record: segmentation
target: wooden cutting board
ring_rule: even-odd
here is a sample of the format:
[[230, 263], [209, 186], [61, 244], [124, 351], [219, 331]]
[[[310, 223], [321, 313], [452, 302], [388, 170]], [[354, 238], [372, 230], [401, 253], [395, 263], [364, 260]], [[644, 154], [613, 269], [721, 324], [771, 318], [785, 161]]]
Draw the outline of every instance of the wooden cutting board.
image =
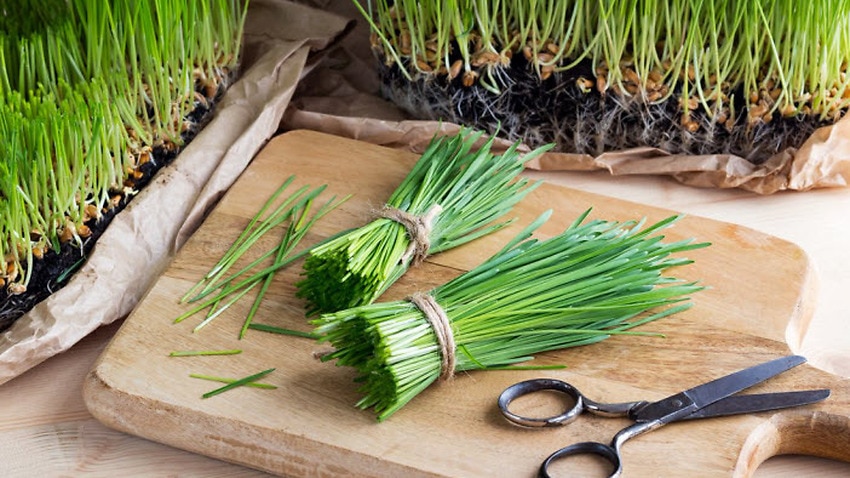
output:
[[[570, 443], [588, 440], [606, 441], [628, 421], [585, 417], [565, 428], [522, 429], [501, 418], [495, 402], [501, 390], [517, 381], [544, 375], [567, 380], [593, 399], [608, 401], [654, 400], [742, 368], [791, 353], [785, 338], [802, 336], [814, 308], [815, 277], [805, 253], [793, 244], [744, 227], [697, 217], [687, 217], [667, 232], [670, 240], [691, 237], [714, 245], [688, 254], [696, 263], [676, 270], [677, 277], [700, 280], [708, 289], [695, 295], [690, 311], [641, 327], [667, 337], [614, 337], [599, 344], [541, 355], [536, 362], [567, 365], [564, 370], [472, 372], [429, 388], [386, 422], [378, 423], [372, 412], [353, 407], [359, 397], [352, 370], [315, 360], [312, 353], [322, 348], [311, 340], [252, 331], [241, 341], [236, 338], [250, 301], [238, 304], [197, 333], [191, 331], [201, 318], [172, 323], [188, 307], [177, 300], [215, 263], [274, 189], [293, 173], [297, 184], [328, 185], [328, 194], [356, 195], [315, 227], [311, 241], [367, 222], [371, 210], [386, 200], [416, 160], [416, 155], [312, 132], [294, 131], [273, 139], [235, 184], [126, 321], [88, 375], [83, 393], [91, 414], [110, 427], [187, 450], [286, 476], [373, 476], [532, 477], [547, 454]], [[804, 364], [751, 390], [762, 392], [831, 387], [833, 395], [823, 403], [782, 411], [674, 424], [626, 443], [624, 450], [625, 476], [747, 476], [767, 457], [781, 453], [805, 453], [850, 461], [850, 383]], [[545, 237], [558, 233], [586, 208], [593, 207], [592, 217], [621, 220], [645, 217], [655, 222], [672, 212], [546, 184], [527, 197], [512, 213], [518, 220], [511, 228], [432, 258], [409, 273], [386, 294], [386, 298], [400, 298], [416, 290], [427, 290], [480, 263], [548, 207], [556, 211], [538, 235]], [[302, 302], [293, 296], [301, 265], [279, 273], [255, 321], [308, 332]], [[239, 378], [272, 367], [277, 369], [263, 380], [280, 387], [273, 391], [242, 387], [205, 400], [201, 395], [219, 385], [189, 377], [190, 372]], [[173, 358], [170, 351], [189, 349], [242, 349], [241, 355]], [[263, 252], [272, 242], [257, 247]]]

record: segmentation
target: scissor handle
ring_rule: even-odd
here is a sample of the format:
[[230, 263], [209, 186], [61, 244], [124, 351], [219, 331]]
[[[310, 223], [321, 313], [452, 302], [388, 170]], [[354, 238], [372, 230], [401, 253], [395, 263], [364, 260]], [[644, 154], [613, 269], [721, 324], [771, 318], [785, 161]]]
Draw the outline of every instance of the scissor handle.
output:
[[[587, 398], [577, 389], [569, 383], [555, 379], [539, 378], [519, 382], [506, 388], [499, 396], [498, 403], [501, 412], [507, 419], [516, 424], [529, 427], [550, 427], [563, 425], [572, 421], [585, 410], [597, 415], [610, 417], [627, 416], [631, 411], [647, 402], [628, 402], [611, 404], [596, 402]], [[510, 403], [518, 397], [546, 390], [559, 392], [569, 396], [574, 402], [573, 406], [559, 414], [547, 417], [528, 417], [517, 414], [509, 410]]]
[[[568, 383], [558, 380], [541, 378], [523, 381], [510, 386], [501, 393], [498, 399], [498, 404], [502, 414], [510, 421], [519, 425], [530, 427], [550, 427], [563, 425], [572, 421], [584, 410], [584, 396], [574, 387]], [[573, 406], [561, 413], [550, 417], [528, 417], [516, 414], [509, 409], [511, 402], [517, 398], [544, 390], [550, 390], [563, 393], [572, 398], [574, 402]]]
[[597, 442], [579, 442], [557, 450], [543, 461], [540, 467], [538, 475], [539, 478], [552, 478], [548, 470], [551, 464], [566, 457], [578, 455], [591, 454], [602, 457], [612, 465], [614, 470], [609, 476], [609, 478], [616, 478], [620, 476], [622, 472], [622, 465], [619, 451], [612, 446]]
[[566, 457], [587, 454], [593, 454], [601, 457], [613, 465], [613, 471], [608, 478], [617, 478], [621, 476], [623, 470], [620, 449], [626, 441], [639, 435], [663, 426], [666, 423], [662, 420], [652, 420], [652, 421], [636, 423], [621, 430], [614, 437], [610, 445], [596, 442], [582, 442], [573, 444], [556, 451], [544, 460], [540, 467], [538, 477], [543, 478], [551, 478], [548, 470], [551, 464]]

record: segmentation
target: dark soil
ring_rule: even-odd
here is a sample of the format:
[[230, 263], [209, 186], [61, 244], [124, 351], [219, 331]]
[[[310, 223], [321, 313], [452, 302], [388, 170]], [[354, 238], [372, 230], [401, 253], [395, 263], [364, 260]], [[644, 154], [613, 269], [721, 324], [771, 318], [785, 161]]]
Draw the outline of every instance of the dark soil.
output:
[[[86, 225], [91, 229], [91, 235], [83, 239], [82, 246], [72, 240], [62, 245], [58, 253], [53, 250], [46, 252], [43, 258], [31, 264], [32, 274], [26, 292], [19, 294], [9, 294], [6, 288], [0, 288], [0, 331], [7, 329], [19, 318], [30, 310], [37, 304], [66, 285], [76, 270], [80, 268], [114, 217], [132, 201], [135, 195], [122, 195], [119, 204], [103, 213], [100, 218], [90, 220]], [[142, 174], [140, 178], [133, 181], [132, 188], [136, 191], [141, 191], [153, 178], [157, 172], [172, 162], [180, 152], [160, 147], [153, 150], [151, 154], [151, 160], [138, 167]], [[184, 148], [196, 136], [198, 131], [211, 119], [214, 108], [215, 101], [211, 101], [208, 105], [196, 102], [194, 110], [186, 117], [194, 126], [182, 135]], [[216, 101], [224, 93], [222, 87], [216, 95]]]
[[[609, 90], [604, 95], [594, 88], [584, 93], [576, 84], [577, 78], [596, 78], [588, 61], [569, 70], [555, 73], [545, 80], [541, 80], [524, 56], [514, 54], [510, 64], [492, 75], [501, 90], [497, 95], [477, 83], [469, 87], [462, 86], [461, 74], [450, 82], [447, 76], [423, 75], [410, 82], [395, 63], [390, 66], [379, 60], [383, 95], [416, 118], [448, 121], [481, 129], [512, 141], [521, 140], [533, 147], [555, 142], [555, 151], [596, 156], [604, 152], [643, 146], [657, 147], [671, 153], [692, 155], [713, 154], [730, 154], [742, 157], [755, 164], [760, 164], [773, 155], [789, 147], [798, 147], [819, 127], [828, 124], [815, 117], [799, 115], [788, 119], [777, 114], [769, 123], [760, 122], [751, 127], [746, 124], [746, 114], [740, 114], [734, 127], [730, 129], [715, 123], [704, 113], [694, 111], [691, 117], [701, 125], [697, 132], [690, 132], [680, 126], [681, 111], [676, 94], [661, 104], [649, 104], [632, 97], [617, 94]], [[741, 91], [730, 94], [736, 105], [746, 104]]]

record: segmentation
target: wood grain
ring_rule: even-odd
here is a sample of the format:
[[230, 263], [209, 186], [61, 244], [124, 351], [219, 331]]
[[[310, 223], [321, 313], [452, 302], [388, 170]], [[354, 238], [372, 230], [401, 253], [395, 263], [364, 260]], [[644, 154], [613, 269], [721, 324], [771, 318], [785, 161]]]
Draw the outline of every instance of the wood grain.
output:
[[[174, 325], [171, 320], [185, 309], [176, 300], [211, 266], [266, 198], [289, 174], [297, 174], [299, 184], [328, 184], [330, 193], [357, 195], [315, 228], [315, 239], [363, 223], [399, 183], [416, 157], [405, 153], [310, 132], [291, 132], [274, 139], [252, 163], [112, 340], [87, 377], [84, 387], [85, 403], [94, 416], [112, 428], [191, 451], [275, 473], [294, 476], [533, 476], [541, 459], [557, 448], [577, 440], [606, 440], [626, 423], [616, 420], [584, 419], [566, 429], [525, 430], [510, 425], [498, 415], [494, 399], [506, 385], [541, 372], [474, 372], [427, 390], [385, 423], [377, 424], [372, 413], [353, 408], [358, 397], [352, 371], [313, 360], [314, 342], [256, 332], [239, 342], [235, 337], [248, 304], [238, 306], [198, 333], [190, 332], [197, 320]], [[696, 263], [676, 271], [680, 277], [699, 280], [710, 288], [696, 295], [692, 310], [643, 328], [664, 333], [667, 338], [617, 337], [596, 345], [541, 355], [540, 362], [566, 364], [569, 369], [546, 374], [569, 381], [593, 398], [615, 401], [658, 398], [737, 369], [789, 353], [785, 335], [802, 334], [812, 314], [815, 277], [805, 253], [795, 244], [740, 226], [690, 215], [669, 232], [670, 239], [690, 237], [713, 242], [712, 247], [689, 253]], [[850, 460], [848, 381], [804, 365], [753, 390], [766, 391], [830, 387], [834, 395], [822, 404], [781, 412], [676, 424], [629, 442], [623, 450], [627, 476], [749, 476], [762, 460], [778, 453], [801, 453]], [[666, 217], [672, 211], [545, 184], [516, 207], [517, 224], [509, 229], [430, 259], [388, 291], [388, 297], [399, 297], [417, 289], [426, 289], [482, 261], [547, 207], [556, 211], [540, 235], [554, 235], [590, 205], [596, 218], [627, 219], [646, 216], [650, 221]], [[298, 267], [280, 273], [257, 321], [309, 331], [301, 302], [293, 297]], [[240, 377], [269, 367], [278, 368], [266, 381], [281, 387], [273, 391], [241, 388], [207, 400], [199, 398], [212, 385], [187, 377], [192, 372]], [[168, 358], [169, 351], [196, 348], [242, 348], [240, 356]]]

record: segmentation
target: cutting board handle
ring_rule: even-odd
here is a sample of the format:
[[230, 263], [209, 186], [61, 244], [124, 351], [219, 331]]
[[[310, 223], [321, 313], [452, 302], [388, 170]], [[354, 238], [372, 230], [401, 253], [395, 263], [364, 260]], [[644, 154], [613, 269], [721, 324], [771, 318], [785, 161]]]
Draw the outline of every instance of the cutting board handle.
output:
[[735, 468], [734, 477], [750, 477], [762, 462], [774, 456], [789, 454], [814, 456], [846, 462], [850, 462], [850, 379], [844, 379], [806, 365], [807, 369], [805, 384], [811, 388], [815, 383], [817, 387], [831, 388], [831, 396], [818, 405], [782, 410], [776, 413], [753, 430], [743, 445]]

